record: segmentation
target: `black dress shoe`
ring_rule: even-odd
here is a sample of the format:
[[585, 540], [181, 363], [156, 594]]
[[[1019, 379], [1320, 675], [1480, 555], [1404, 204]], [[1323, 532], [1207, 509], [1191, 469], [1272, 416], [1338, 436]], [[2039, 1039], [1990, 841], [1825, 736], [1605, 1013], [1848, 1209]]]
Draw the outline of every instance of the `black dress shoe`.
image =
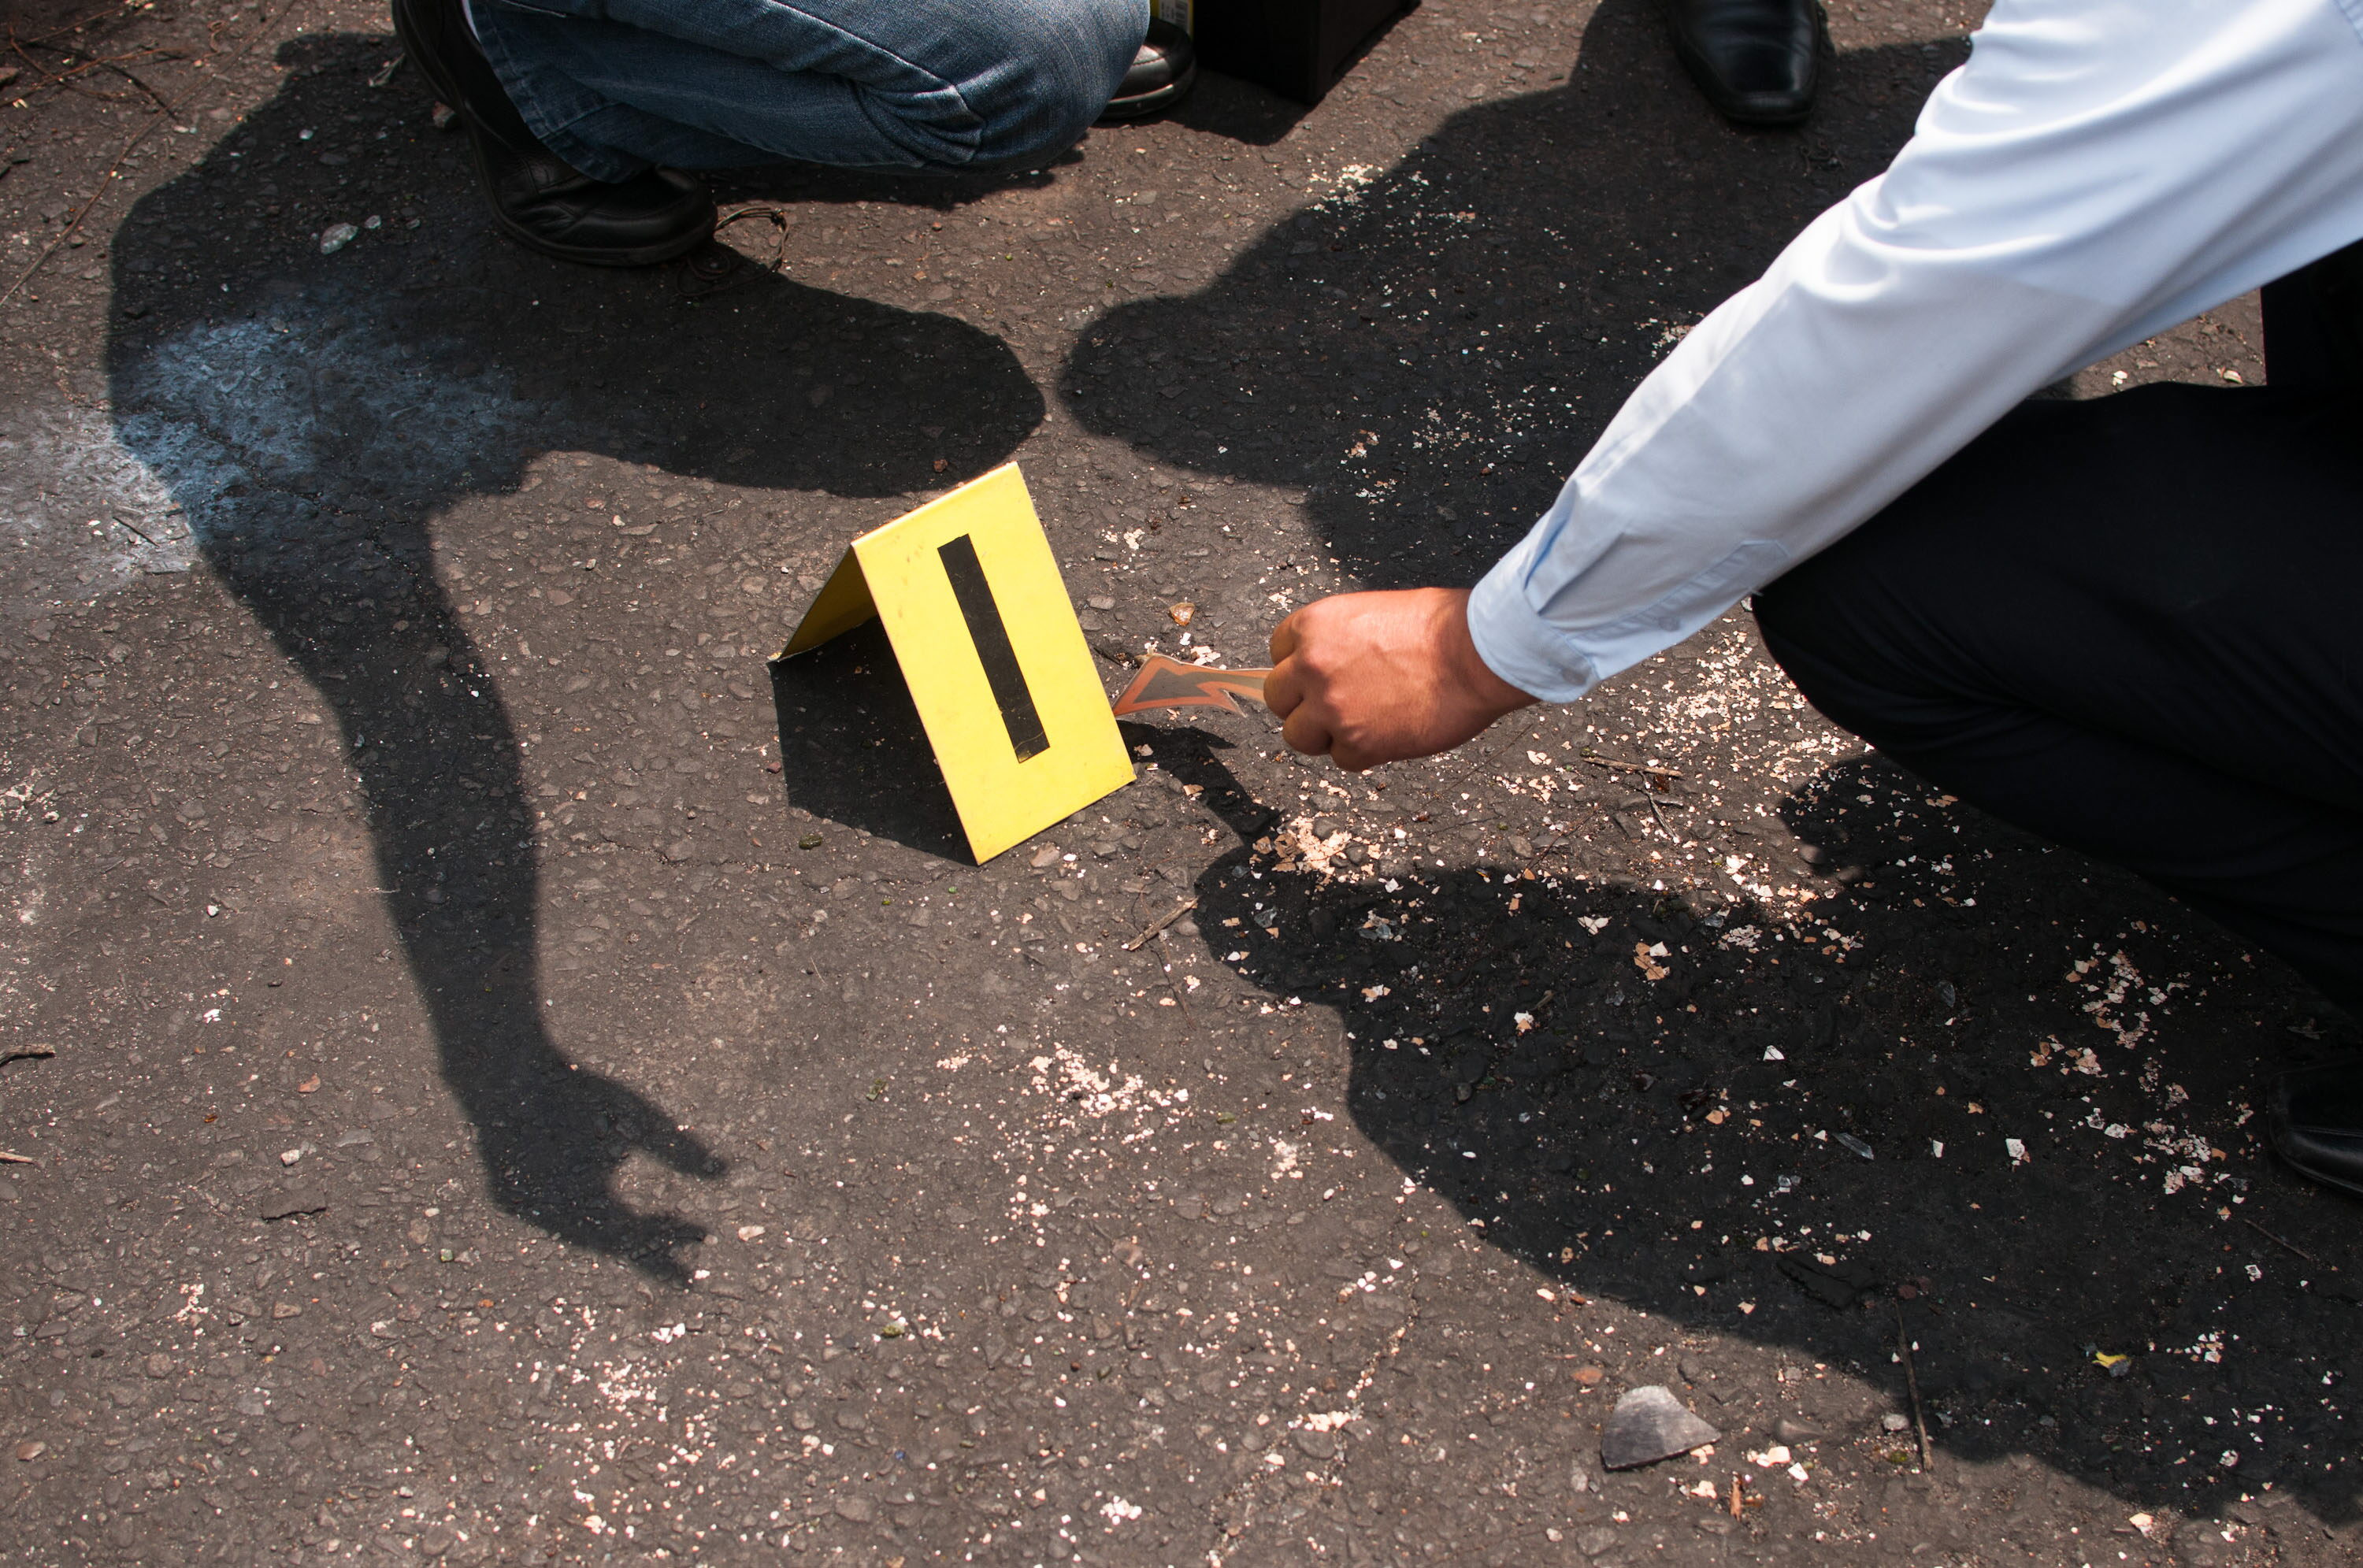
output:
[[668, 170], [649, 170], [619, 183], [596, 181], [567, 164], [535, 138], [473, 39], [460, 0], [392, 0], [393, 20], [405, 50], [442, 100], [461, 116], [496, 227], [524, 246], [558, 259], [592, 265], [638, 266], [668, 260], [695, 248], [712, 234], [716, 219], [711, 195], [695, 177]]
[[1677, 54], [1712, 105], [1729, 119], [1749, 125], [1784, 125], [1802, 120], [1809, 113], [1816, 88], [1820, 37], [1820, 14], [1816, 0], [1663, 0]]
[[2269, 1105], [2269, 1130], [2274, 1148], [2290, 1165], [2313, 1180], [2363, 1196], [2363, 1059], [2284, 1071], [2276, 1082]]
[[1118, 123], [1142, 118], [1170, 107], [1189, 93], [1198, 73], [1191, 35], [1176, 24], [1160, 18], [1151, 20], [1146, 38], [1124, 80], [1100, 116], [1101, 124]]

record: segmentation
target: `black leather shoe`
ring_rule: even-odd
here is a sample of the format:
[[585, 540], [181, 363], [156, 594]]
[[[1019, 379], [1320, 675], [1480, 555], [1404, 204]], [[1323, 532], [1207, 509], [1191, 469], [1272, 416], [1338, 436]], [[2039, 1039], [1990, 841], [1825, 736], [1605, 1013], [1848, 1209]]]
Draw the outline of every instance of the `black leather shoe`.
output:
[[1124, 80], [1100, 116], [1101, 123], [1118, 123], [1142, 118], [1170, 108], [1189, 94], [1197, 75], [1194, 46], [1189, 34], [1178, 25], [1160, 18], [1151, 20], [1146, 38]]
[[713, 232], [716, 215], [709, 193], [695, 177], [668, 170], [649, 170], [619, 183], [596, 181], [567, 164], [535, 138], [477, 45], [459, 0], [392, 0], [393, 19], [405, 50], [444, 102], [461, 116], [496, 226], [522, 246], [559, 259], [591, 265], [641, 266], [673, 259], [702, 244]]
[[1750, 125], [1786, 125], [1803, 119], [1811, 108], [1817, 83], [1821, 16], [1815, 0], [1663, 0], [1677, 54], [1710, 103], [1729, 120]]
[[2276, 1081], [2269, 1106], [2269, 1129], [2274, 1148], [2291, 1167], [2313, 1180], [2363, 1196], [2363, 1059], [2290, 1070]]

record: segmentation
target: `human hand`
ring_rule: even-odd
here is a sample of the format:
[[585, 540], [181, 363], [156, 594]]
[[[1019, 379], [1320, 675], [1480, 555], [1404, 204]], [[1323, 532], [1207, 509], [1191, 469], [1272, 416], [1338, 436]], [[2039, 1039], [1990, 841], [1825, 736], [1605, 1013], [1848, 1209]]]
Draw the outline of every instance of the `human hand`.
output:
[[1467, 625], [1467, 590], [1424, 589], [1346, 594], [1317, 601], [1293, 613], [1274, 630], [1270, 642], [1274, 669], [1264, 684], [1266, 704], [1283, 721], [1283, 737], [1292, 749], [1311, 755], [1328, 754], [1342, 769], [1358, 772], [1384, 762], [1435, 754], [1463, 744], [1504, 714], [1537, 700], [1498, 678], [1478, 655]]

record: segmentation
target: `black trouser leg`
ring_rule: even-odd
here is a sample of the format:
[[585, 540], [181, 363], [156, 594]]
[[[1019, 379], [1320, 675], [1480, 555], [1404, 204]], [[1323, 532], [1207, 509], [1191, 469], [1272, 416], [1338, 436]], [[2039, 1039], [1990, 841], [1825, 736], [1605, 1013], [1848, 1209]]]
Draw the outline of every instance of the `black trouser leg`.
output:
[[1756, 609], [1769, 648], [1819, 709], [1935, 783], [2027, 830], [2138, 872], [2284, 958], [2343, 1003], [2363, 1001], [2363, 394], [2158, 385], [2088, 402], [2024, 405], [1870, 522], [1758, 594]]

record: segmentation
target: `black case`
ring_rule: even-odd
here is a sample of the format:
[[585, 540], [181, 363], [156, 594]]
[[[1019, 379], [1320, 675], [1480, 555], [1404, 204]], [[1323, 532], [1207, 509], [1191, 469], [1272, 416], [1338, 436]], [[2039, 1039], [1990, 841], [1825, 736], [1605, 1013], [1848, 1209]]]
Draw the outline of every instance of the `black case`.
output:
[[1417, 0], [1194, 0], [1193, 34], [1199, 62], [1204, 68], [1248, 80], [1306, 105], [1317, 104], [1337, 80], [1344, 67], [1377, 31], [1417, 5]]

